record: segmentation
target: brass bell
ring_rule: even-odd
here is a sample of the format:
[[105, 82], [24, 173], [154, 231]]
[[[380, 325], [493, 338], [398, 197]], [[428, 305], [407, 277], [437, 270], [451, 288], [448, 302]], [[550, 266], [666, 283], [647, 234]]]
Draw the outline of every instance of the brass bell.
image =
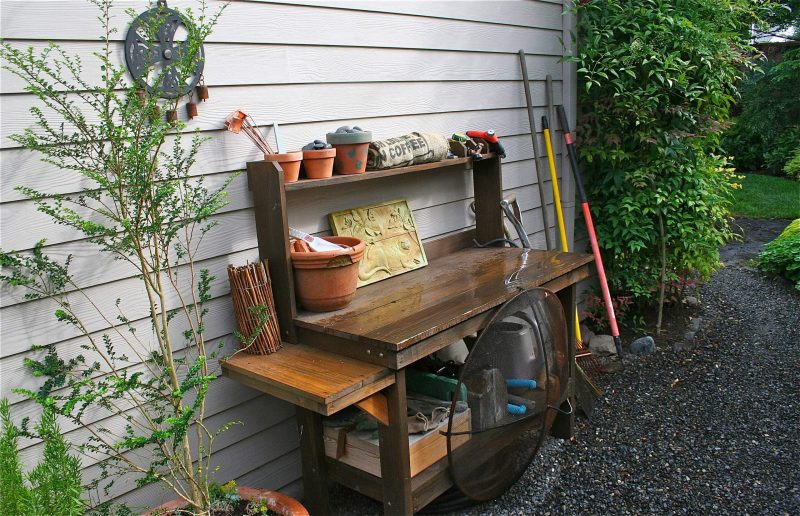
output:
[[191, 101], [186, 104], [187, 115], [189, 119], [192, 119], [198, 116], [198, 113], [197, 104], [192, 101]]
[[166, 114], [166, 118], [167, 122], [171, 122], [169, 123], [176, 122], [178, 119], [178, 115], [177, 110], [167, 110]]
[[197, 95], [199, 100], [204, 102], [208, 100], [209, 96], [209, 90], [207, 86], [203, 84], [199, 84], [196, 88]]

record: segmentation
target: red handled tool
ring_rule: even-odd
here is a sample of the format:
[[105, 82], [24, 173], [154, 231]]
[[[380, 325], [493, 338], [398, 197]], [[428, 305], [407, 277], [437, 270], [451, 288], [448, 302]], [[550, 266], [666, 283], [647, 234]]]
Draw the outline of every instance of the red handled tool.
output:
[[506, 156], [505, 150], [494, 130], [483, 131], [471, 130], [466, 132], [466, 135], [471, 138], [480, 138], [486, 141], [489, 145], [491, 151], [496, 153], [501, 158], [505, 158]]
[[579, 169], [574, 144], [563, 105], [557, 107], [559, 120], [562, 128], [565, 142], [567, 147], [570, 164], [575, 178], [577, 191], [588, 232], [603, 295], [611, 332], [619, 358], [623, 357], [622, 343], [619, 333], [618, 327], [604, 268], [589, 206]]

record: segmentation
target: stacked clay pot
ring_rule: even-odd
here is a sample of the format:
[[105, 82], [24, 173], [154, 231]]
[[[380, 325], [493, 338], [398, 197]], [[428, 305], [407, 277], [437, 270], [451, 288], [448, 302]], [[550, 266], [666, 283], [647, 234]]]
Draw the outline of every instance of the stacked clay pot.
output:
[[372, 132], [363, 130], [357, 126], [342, 126], [332, 133], [327, 133], [326, 140], [336, 148], [336, 157], [334, 163], [334, 171], [338, 174], [348, 175], [365, 173], [366, 169], [367, 159], [369, 144], [372, 139]]
[[331, 177], [333, 173], [334, 160], [337, 150], [330, 145], [320, 140], [315, 140], [302, 148], [303, 154], [303, 166], [306, 177], [310, 179], [319, 179]]

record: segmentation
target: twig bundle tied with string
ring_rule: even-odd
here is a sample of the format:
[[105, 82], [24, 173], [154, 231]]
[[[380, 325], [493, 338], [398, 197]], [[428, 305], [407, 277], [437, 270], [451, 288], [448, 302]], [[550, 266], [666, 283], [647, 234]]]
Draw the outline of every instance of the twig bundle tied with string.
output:
[[281, 346], [280, 334], [276, 317], [272, 289], [266, 262], [254, 263], [238, 267], [228, 265], [228, 273], [234, 310], [237, 326], [237, 336], [243, 351], [253, 354], [265, 355], [277, 351]]

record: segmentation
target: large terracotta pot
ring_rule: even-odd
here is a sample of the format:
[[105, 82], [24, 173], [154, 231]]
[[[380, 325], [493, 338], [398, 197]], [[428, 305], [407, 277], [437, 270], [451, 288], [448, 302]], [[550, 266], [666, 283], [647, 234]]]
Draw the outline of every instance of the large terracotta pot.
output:
[[318, 179], [331, 177], [333, 172], [334, 160], [337, 151], [334, 147], [329, 149], [307, 150], [303, 151], [303, 164], [306, 177], [310, 179]]
[[[265, 489], [261, 489], [244, 487], [237, 487], [237, 492], [244, 500], [253, 501], [264, 501], [270, 510], [282, 516], [309, 516], [307, 509], [295, 499], [282, 493]], [[171, 515], [176, 511], [182, 508], [187, 504], [181, 499], [177, 499], [165, 503], [154, 509], [144, 514], [143, 516]]]
[[268, 161], [278, 162], [281, 166], [284, 172], [284, 182], [287, 183], [295, 182], [298, 180], [299, 176], [300, 167], [303, 155], [302, 151], [297, 151], [293, 152], [276, 154], [265, 154], [265, 160]]
[[303, 307], [311, 311], [322, 312], [340, 309], [346, 306], [353, 299], [357, 287], [359, 263], [363, 256], [365, 248], [364, 242], [358, 238], [343, 236], [323, 237], [323, 239], [348, 247], [340, 250], [319, 252], [305, 252], [291, 251], [297, 297]]

